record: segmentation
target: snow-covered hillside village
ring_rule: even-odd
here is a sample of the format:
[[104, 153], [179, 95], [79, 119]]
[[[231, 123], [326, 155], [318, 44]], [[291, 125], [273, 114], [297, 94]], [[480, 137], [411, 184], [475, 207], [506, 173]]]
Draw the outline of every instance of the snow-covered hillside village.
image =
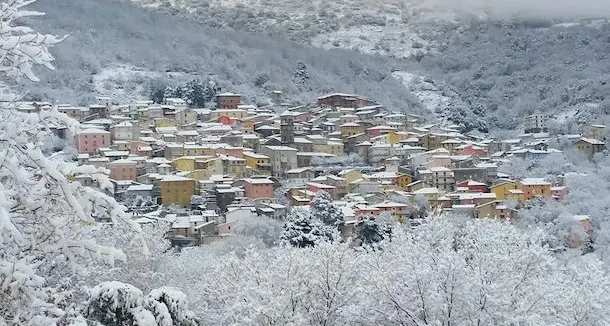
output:
[[0, 113], [0, 325], [111, 325], [130, 326], [261, 325], [610, 325], [610, 295], [610, 163], [607, 126], [596, 119], [571, 119], [579, 113], [532, 107], [504, 130], [477, 117], [477, 110], [461, 116], [453, 99], [430, 78], [396, 70], [389, 74], [399, 83], [426, 85], [412, 91], [424, 105], [401, 104], [398, 95], [387, 105], [385, 95], [316, 90], [306, 63], [299, 60], [288, 83], [296, 85], [290, 93], [268, 87], [255, 99], [209, 77], [174, 83], [141, 82], [139, 96], [122, 92], [118, 97], [114, 86], [99, 88], [87, 102], [72, 103], [62, 98], [33, 99], [29, 90], [47, 82], [37, 76], [57, 73], [61, 64], [54, 56], [70, 36], [55, 36], [31, 27], [29, 21], [46, 19], [41, 12], [31, 11], [27, 0], [0, 1], [0, 43], [2, 86]]

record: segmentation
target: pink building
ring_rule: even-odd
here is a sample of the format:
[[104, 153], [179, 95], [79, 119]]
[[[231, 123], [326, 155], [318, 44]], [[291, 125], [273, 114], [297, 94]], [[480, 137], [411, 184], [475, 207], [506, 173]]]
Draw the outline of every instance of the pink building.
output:
[[372, 137], [376, 137], [378, 136], [387, 134], [391, 132], [395, 132], [396, 128], [383, 125], [378, 125], [380, 126], [376, 126], [366, 129], [367, 134]]
[[267, 178], [255, 178], [251, 179], [244, 179], [245, 183], [244, 188], [245, 192], [245, 196], [252, 199], [265, 198], [273, 198], [274, 194], [273, 181]]
[[475, 193], [483, 193], [488, 192], [486, 184], [478, 182], [471, 180], [463, 180], [465, 181], [458, 182], [457, 185], [458, 188], [467, 188], [468, 192]]
[[371, 215], [378, 216], [380, 213], [380, 209], [376, 207], [363, 204], [357, 204], [353, 207], [354, 209], [354, 213], [356, 217], [358, 217], [366, 215]]
[[137, 163], [126, 159], [119, 159], [121, 160], [114, 161], [108, 164], [107, 168], [110, 170], [110, 178], [114, 180], [129, 180], [136, 181], [137, 175]]
[[464, 145], [456, 147], [456, 152], [461, 155], [469, 155], [477, 157], [483, 157], [487, 155], [487, 151], [483, 148], [478, 146], [470, 145], [472, 144], [466, 144], [468, 145]]
[[77, 137], [78, 151], [80, 153], [94, 153], [98, 152], [99, 148], [110, 147], [110, 139], [111, 133], [107, 131], [99, 129], [87, 129], [78, 133]]
[[310, 183], [306, 183], [306, 189], [312, 193], [316, 193], [322, 190], [326, 191], [327, 192], [332, 196], [334, 196], [337, 191], [337, 187], [319, 183], [309, 182]]

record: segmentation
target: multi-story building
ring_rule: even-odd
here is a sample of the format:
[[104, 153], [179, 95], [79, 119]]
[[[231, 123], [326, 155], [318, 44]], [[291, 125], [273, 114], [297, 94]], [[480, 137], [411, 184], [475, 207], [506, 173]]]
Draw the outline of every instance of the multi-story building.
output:
[[221, 93], [223, 94], [218, 94], [216, 97], [217, 103], [217, 107], [220, 109], [237, 109], [241, 102], [241, 96], [240, 94], [228, 93]]
[[294, 134], [295, 136], [294, 127], [294, 114], [290, 111], [284, 111], [280, 116], [280, 126], [281, 144], [285, 146], [291, 146], [294, 142]]
[[547, 120], [548, 122], [548, 116], [537, 111], [530, 115], [525, 117], [524, 125], [524, 129], [525, 133], [533, 133], [548, 132]]
[[582, 136], [586, 138], [594, 139], [603, 142], [605, 142], [608, 133], [605, 125], [591, 124], [587, 124], [582, 127]]
[[245, 196], [251, 199], [270, 198], [274, 198], [274, 182], [267, 178], [251, 178], [249, 179], [244, 179], [244, 186]]
[[510, 190], [515, 190], [519, 189], [519, 187], [518, 182], [511, 180], [504, 179], [495, 184], [490, 187], [490, 192], [496, 194], [496, 198], [499, 200], [507, 200], [509, 195], [510, 195]]
[[283, 176], [284, 172], [288, 170], [293, 169], [298, 167], [298, 163], [297, 154], [298, 150], [294, 148], [285, 146], [263, 146], [261, 150], [263, 154], [267, 155], [269, 157], [274, 177], [275, 176]]
[[244, 152], [243, 156], [245, 160], [246, 164], [248, 168], [252, 169], [255, 174], [270, 175], [272, 174], [272, 171], [270, 162], [270, 158], [266, 155], [258, 153], [250, 152]]
[[433, 184], [440, 190], [447, 192], [454, 191], [455, 189], [455, 181], [453, 172], [451, 169], [444, 167], [430, 167], [428, 171], [431, 171], [432, 175]]
[[111, 142], [110, 139], [111, 133], [107, 131], [99, 129], [85, 129], [87, 130], [80, 131], [77, 135], [78, 153], [96, 153], [101, 148], [105, 148], [109, 147]]
[[189, 207], [190, 205], [192, 196], [196, 194], [196, 190], [197, 184], [196, 180], [174, 175], [168, 175], [161, 178], [160, 184], [162, 203], [165, 206], [176, 205], [184, 207]]
[[605, 150], [605, 143], [596, 139], [588, 138], [581, 138], [580, 140], [576, 141], [574, 145], [585, 155], [589, 158], [592, 158], [594, 154], [602, 152]]
[[541, 197], [550, 198], [552, 194], [551, 191], [551, 183], [547, 181], [543, 178], [524, 178], [519, 183], [519, 188], [523, 193], [523, 200], [529, 200], [533, 199], [537, 197]]
[[223, 170], [224, 174], [237, 178], [242, 178], [246, 176], [246, 161], [242, 158], [231, 156], [222, 155], [221, 158], [223, 166]]
[[139, 134], [140, 127], [131, 123], [132, 122], [125, 121], [115, 125], [111, 128], [112, 136], [113, 140], [123, 140], [127, 141], [134, 140], [138, 139], [140, 135]]
[[124, 159], [120, 159], [109, 163], [107, 167], [110, 171], [110, 178], [114, 180], [127, 180], [136, 181], [137, 177], [137, 162], [130, 160]]
[[351, 94], [337, 93], [333, 93], [318, 98], [316, 103], [320, 106], [340, 107], [345, 108], [358, 108], [362, 107], [376, 104], [375, 102], [358, 95]]
[[363, 128], [360, 124], [356, 123], [345, 123], [340, 126], [341, 134], [341, 138], [342, 138], [344, 142], [350, 137], [359, 134], [363, 132]]
[[294, 147], [300, 152], [313, 152], [314, 150], [314, 146], [313, 142], [305, 138], [302, 137], [298, 137], [293, 139], [293, 146], [290, 147]]

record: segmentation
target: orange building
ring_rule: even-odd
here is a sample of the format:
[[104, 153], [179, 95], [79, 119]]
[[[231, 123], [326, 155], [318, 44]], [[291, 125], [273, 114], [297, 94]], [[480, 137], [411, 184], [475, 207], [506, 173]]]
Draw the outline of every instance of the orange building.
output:
[[110, 178], [114, 180], [129, 180], [136, 181], [137, 175], [137, 163], [133, 161], [125, 159], [120, 159], [109, 163], [107, 167], [110, 171]]
[[525, 178], [519, 182], [519, 189], [523, 191], [523, 200], [529, 200], [533, 199], [537, 197], [542, 197], [549, 198], [552, 196], [551, 187], [551, 183], [542, 178]]
[[244, 188], [245, 192], [245, 196], [252, 199], [265, 198], [274, 198], [274, 186], [273, 188], [274, 182], [267, 178], [253, 178], [251, 179], [244, 179], [245, 183]]

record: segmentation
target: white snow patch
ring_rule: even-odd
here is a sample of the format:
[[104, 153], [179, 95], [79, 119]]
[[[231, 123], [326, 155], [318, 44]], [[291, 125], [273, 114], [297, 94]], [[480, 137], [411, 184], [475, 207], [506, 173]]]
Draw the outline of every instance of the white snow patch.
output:
[[177, 82], [183, 82], [189, 79], [191, 76], [185, 73], [173, 72], [164, 73], [145, 70], [136, 67], [124, 65], [104, 68], [97, 74], [93, 76], [93, 82], [96, 93], [111, 97], [115, 100], [120, 101], [125, 101], [142, 100], [147, 99], [147, 90], [148, 82], [153, 79], [166, 77], [169, 80], [176, 80]]
[[418, 98], [424, 107], [438, 118], [442, 120], [442, 113], [452, 100], [450, 97], [443, 95], [441, 90], [435, 85], [429, 82], [425, 81], [425, 78], [419, 75], [403, 71], [396, 71], [392, 73], [393, 77], [402, 82], [405, 88], [409, 89], [414, 96]]

